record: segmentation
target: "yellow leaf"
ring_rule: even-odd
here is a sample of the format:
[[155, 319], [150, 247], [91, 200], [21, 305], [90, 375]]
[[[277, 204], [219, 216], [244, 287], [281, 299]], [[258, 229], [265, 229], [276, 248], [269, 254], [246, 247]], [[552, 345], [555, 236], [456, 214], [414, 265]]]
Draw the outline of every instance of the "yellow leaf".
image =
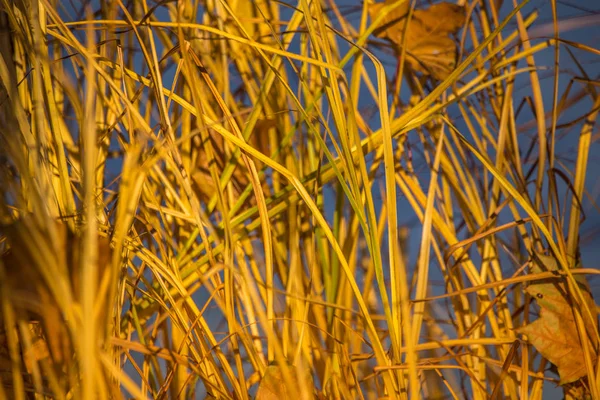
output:
[[[561, 385], [574, 382], [586, 375], [583, 349], [573, 313], [573, 304], [569, 295], [565, 277], [558, 276], [557, 277], [535, 281], [527, 287], [526, 292], [534, 298], [540, 308], [540, 317], [532, 323], [518, 329], [517, 331], [527, 335], [529, 340], [544, 357], [557, 366]], [[584, 314], [583, 318], [586, 330], [585, 334], [591, 339], [593, 349], [597, 347], [597, 342], [593, 333], [597, 328], [597, 318], [596, 307], [586, 280], [583, 276], [578, 276], [576, 280], [594, 320], [590, 321]], [[538, 273], [545, 271], [558, 271], [558, 265], [553, 257], [539, 255], [540, 262], [544, 269], [534, 262], [531, 272]], [[591, 356], [595, 365], [597, 357], [595, 353]]]
[[[407, 61], [412, 69], [439, 80], [445, 79], [454, 69], [457, 63], [457, 46], [450, 36], [458, 32], [465, 22], [465, 16], [464, 7], [447, 2], [443, 2], [434, 5], [425, 10], [415, 10], [406, 28], [406, 49]], [[382, 25], [373, 32], [376, 36], [391, 42], [398, 56], [400, 56], [404, 39], [404, 32], [410, 4], [406, 1], [383, 18]], [[399, 0], [386, 0], [386, 3], [378, 3], [371, 5], [369, 10], [372, 20], [380, 13], [384, 5], [392, 4]]]

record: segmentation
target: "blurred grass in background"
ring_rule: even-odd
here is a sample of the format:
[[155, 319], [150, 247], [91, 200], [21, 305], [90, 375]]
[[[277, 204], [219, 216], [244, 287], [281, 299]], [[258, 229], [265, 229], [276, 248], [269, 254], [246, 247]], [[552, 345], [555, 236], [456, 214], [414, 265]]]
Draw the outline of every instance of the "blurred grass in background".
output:
[[[267, 0], [96, 1], [79, 5], [65, 1], [1, 1], [0, 74], [0, 305], [0, 398], [317, 398], [540, 399], [545, 388], [561, 384], [567, 398], [600, 398], [597, 312], [585, 277], [598, 273], [595, 266], [580, 265], [580, 225], [596, 211], [597, 183], [589, 179], [598, 134], [593, 127], [600, 107], [597, 65], [579, 60], [600, 55], [598, 48], [562, 38], [556, 0], [547, 3], [553, 19], [542, 23], [526, 2], [488, 1], [453, 4], [391, 1], [348, 5], [329, 0], [289, 3]], [[581, 358], [575, 373], [517, 328], [558, 315], [553, 334], [570, 333], [560, 346]], [[562, 153], [566, 133], [576, 150]], [[566, 58], [576, 65], [576, 71], [560, 68]], [[538, 53], [554, 57], [540, 68]], [[544, 254], [551, 254], [554, 267], [544, 266]], [[536, 28], [543, 40], [529, 40]], [[597, 28], [586, 22], [590, 34], [598, 35]]]

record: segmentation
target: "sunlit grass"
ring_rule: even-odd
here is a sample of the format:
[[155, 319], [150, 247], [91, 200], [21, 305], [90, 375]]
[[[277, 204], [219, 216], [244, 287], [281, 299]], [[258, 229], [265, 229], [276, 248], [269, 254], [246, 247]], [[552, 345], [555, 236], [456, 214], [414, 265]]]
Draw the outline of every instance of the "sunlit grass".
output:
[[[552, 254], [563, 277], [584, 356], [585, 377], [562, 388], [569, 399], [584, 394], [600, 400], [597, 310], [589, 308], [576, 277], [598, 274], [594, 265], [580, 265], [580, 227], [595, 200], [593, 163], [594, 125], [600, 106], [594, 72], [576, 57], [598, 56], [598, 49], [561, 38], [555, 0], [547, 4], [553, 15], [553, 36], [533, 42], [527, 32], [541, 24], [526, 2], [464, 4], [464, 28], [449, 32], [460, 58], [437, 62], [437, 47], [407, 45], [410, 35], [395, 39], [397, 48], [382, 40], [381, 29], [405, 3], [389, 1], [370, 14], [369, 5], [301, 0], [293, 4], [264, 0], [247, 1], [95, 2], [74, 8], [70, 2], [42, 0], [38, 2], [1, 2], [0, 87], [0, 230], [1, 374], [0, 398], [147, 398], [270, 398], [265, 392], [287, 389], [283, 397], [319, 398], [538, 399], [560, 380], [549, 364], [517, 329], [537, 319], [539, 309], [523, 289], [534, 280], [556, 277], [552, 272], [530, 275], [530, 261], [538, 254]], [[564, 155], [561, 136], [576, 135], [576, 153]], [[564, 59], [577, 65], [577, 80], [562, 72]], [[561, 118], [578, 106], [577, 120], [566, 126]], [[423, 19], [426, 3], [409, 13]], [[554, 57], [554, 65], [539, 65], [539, 57]], [[573, 101], [576, 86], [586, 101]]]

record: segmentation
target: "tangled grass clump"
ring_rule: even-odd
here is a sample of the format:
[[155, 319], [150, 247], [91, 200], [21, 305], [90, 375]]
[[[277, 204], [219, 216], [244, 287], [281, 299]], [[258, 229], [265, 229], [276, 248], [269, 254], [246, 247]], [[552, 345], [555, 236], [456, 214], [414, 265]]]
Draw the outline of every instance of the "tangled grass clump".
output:
[[[566, 397], [600, 399], [599, 337], [593, 278], [599, 270], [586, 264], [585, 220], [597, 221], [594, 124], [600, 107], [593, 68], [598, 49], [562, 36], [563, 4], [491, 1], [418, 3], [396, 0], [349, 6], [334, 0], [300, 0], [295, 3], [267, 0], [104, 0], [88, 2], [14, 0], [0, 2], [0, 379], [0, 398], [183, 398], [256, 399], [295, 398], [398, 398], [541, 399], [544, 391], [560, 385]], [[550, 32], [541, 39], [529, 36], [535, 30]], [[539, 20], [540, 12], [551, 16], [550, 24]]]

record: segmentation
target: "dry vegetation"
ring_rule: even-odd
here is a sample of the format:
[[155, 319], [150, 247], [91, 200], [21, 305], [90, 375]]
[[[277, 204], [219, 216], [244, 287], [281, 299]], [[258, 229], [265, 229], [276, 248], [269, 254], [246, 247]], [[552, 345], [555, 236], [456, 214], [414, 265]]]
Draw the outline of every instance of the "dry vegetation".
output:
[[[327, 0], [276, 1], [272, 0], [97, 0], [86, 4], [65, 0], [1, 0], [0, 5], [0, 365], [0, 399], [182, 398], [259, 399], [293, 398], [392, 399], [492, 398], [541, 399], [544, 386], [556, 387], [568, 397], [600, 399], [599, 333], [590, 277], [599, 271], [580, 265], [580, 227], [595, 200], [589, 188], [593, 129], [600, 105], [596, 72], [581, 62], [576, 72], [562, 72], [560, 61], [600, 55], [598, 49], [562, 39], [556, 0], [544, 4], [553, 14], [545, 39], [532, 41], [527, 33], [539, 26], [537, 13], [523, 1], [471, 1], [458, 4], [392, 1], [378, 4]], [[560, 148], [566, 129], [576, 150], [566, 157]], [[575, 121], [559, 124], [562, 115], [578, 107]], [[539, 67], [538, 54], [550, 54], [551, 62]]]

